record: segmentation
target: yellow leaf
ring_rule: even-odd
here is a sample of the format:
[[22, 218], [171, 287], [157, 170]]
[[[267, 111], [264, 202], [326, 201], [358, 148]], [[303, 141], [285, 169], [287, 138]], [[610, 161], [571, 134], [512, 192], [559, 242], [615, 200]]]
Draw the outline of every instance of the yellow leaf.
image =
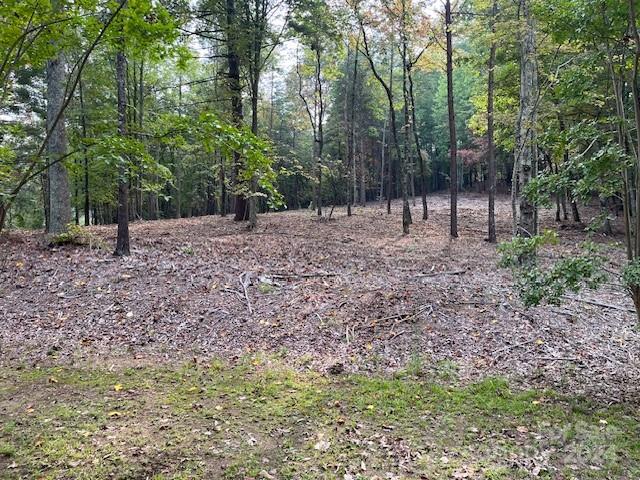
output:
[[118, 392], [122, 390], [123, 388], [123, 386], [121, 384], [118, 384], [114, 385], [114, 391]]
[[121, 417], [122, 415], [122, 413], [118, 411], [110, 411], [108, 414], [109, 417]]
[[190, 392], [194, 392], [198, 390], [199, 390], [199, 388], [195, 386], [190, 387], [187, 391]]
[[541, 345], [545, 342], [541, 339], [537, 339], [536, 342], [537, 345]]

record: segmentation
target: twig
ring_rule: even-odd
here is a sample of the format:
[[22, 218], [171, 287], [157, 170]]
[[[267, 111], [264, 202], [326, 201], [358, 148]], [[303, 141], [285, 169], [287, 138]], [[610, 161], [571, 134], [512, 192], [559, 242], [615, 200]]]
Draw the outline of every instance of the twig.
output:
[[389, 336], [388, 340], [392, 340], [401, 335], [407, 332], [407, 330], [402, 330]]
[[494, 357], [494, 360], [496, 360], [500, 357], [499, 353], [505, 352], [509, 350], [513, 349], [526, 345], [535, 341], [539, 338], [538, 337], [534, 337], [534, 338], [521, 342], [501, 348], [492, 352], [492, 356]]
[[429, 273], [420, 274], [416, 274], [417, 277], [430, 277], [442, 275], [458, 275], [466, 273], [466, 270], [454, 270], [452, 271], [445, 271]]
[[278, 273], [266, 274], [269, 276], [275, 278], [285, 279], [292, 278], [303, 278], [326, 277], [331, 277], [338, 276], [338, 273], [324, 272], [317, 272], [315, 273], [298, 274], [296, 273]]
[[243, 272], [239, 277], [240, 282], [242, 286], [248, 310], [251, 315], [253, 312], [250, 301], [247, 288], [250, 284], [250, 280], [251, 274], [250, 272]]
[[615, 305], [609, 304], [588, 299], [582, 298], [566, 295], [564, 295], [564, 298], [588, 304], [607, 308], [621, 311], [635, 313], [634, 309], [627, 307], [623, 307]]
[[571, 362], [582, 363], [582, 360], [578, 358], [572, 357], [546, 357], [542, 356], [544, 357], [533, 357], [530, 359], [534, 360], [555, 361], [567, 361]]

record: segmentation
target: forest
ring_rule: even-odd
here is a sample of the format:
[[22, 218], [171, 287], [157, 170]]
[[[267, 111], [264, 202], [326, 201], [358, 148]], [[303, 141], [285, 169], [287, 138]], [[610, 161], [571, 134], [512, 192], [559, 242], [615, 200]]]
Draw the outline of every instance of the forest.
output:
[[640, 474], [640, 0], [0, 0], [0, 479], [118, 479], [361, 480], [468, 479], [631, 480]]

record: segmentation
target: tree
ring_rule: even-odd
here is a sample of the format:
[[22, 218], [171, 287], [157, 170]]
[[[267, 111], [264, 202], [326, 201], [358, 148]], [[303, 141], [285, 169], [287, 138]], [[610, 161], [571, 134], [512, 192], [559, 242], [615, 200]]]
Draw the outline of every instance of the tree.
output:
[[[47, 232], [55, 236], [65, 232], [72, 216], [71, 212], [69, 182], [67, 170], [63, 161], [67, 152], [67, 143], [64, 112], [63, 108], [65, 95], [65, 68], [64, 53], [59, 49], [55, 56], [47, 61], [47, 131], [51, 132], [47, 142], [47, 160], [48, 164], [47, 177], [48, 182], [47, 189], [48, 199]], [[53, 15], [63, 14], [61, 0], [54, 0], [52, 3]], [[57, 49], [61, 48], [58, 44]]]
[[325, 115], [327, 108], [326, 89], [325, 85], [326, 81], [325, 74], [327, 57], [331, 55], [331, 49], [337, 46], [337, 40], [339, 36], [335, 17], [328, 4], [321, 0], [296, 0], [293, 4], [289, 24], [291, 28], [298, 36], [309, 52], [308, 56], [312, 65], [311, 81], [312, 89], [309, 94], [305, 93], [302, 68], [297, 55], [296, 70], [299, 82], [298, 94], [304, 105], [313, 133], [316, 182], [315, 206], [318, 216], [322, 216], [322, 177]]
[[[359, 9], [359, 3], [354, 4], [354, 12], [359, 24], [362, 40], [362, 52], [369, 64], [372, 73], [379, 84], [384, 89], [389, 107], [390, 129], [392, 135], [395, 152], [400, 162], [400, 181], [403, 205], [402, 226], [403, 234], [408, 234], [410, 230], [411, 218], [411, 214], [408, 199], [407, 168], [408, 158], [408, 153], [407, 142], [405, 141], [404, 155], [401, 149], [396, 115], [394, 101], [395, 96], [391, 83], [384, 80], [379, 72], [374, 59], [374, 52], [369, 43], [367, 29], [369, 26], [365, 17]], [[398, 12], [388, 11], [389, 16], [395, 16], [395, 20], [403, 17], [402, 10], [398, 16]], [[409, 121], [408, 110], [408, 106], [405, 101], [404, 108], [405, 121]], [[389, 186], [388, 193], [389, 200], [392, 192]], [[406, 53], [403, 47], [403, 53]], [[391, 185], [390, 179], [388, 184]]]
[[453, 82], [453, 55], [452, 32], [452, 23], [451, 4], [450, 0], [446, 0], [445, 8], [446, 48], [447, 99], [448, 111], [449, 141], [450, 169], [449, 177], [450, 187], [450, 235], [453, 239], [458, 237], [457, 220], [457, 192], [458, 188], [457, 169], [457, 142], [455, 116]]
[[495, 25], [497, 12], [497, 0], [493, 0], [491, 11], [491, 19], [490, 23], [492, 36], [491, 41], [488, 65], [487, 96], [487, 119], [488, 169], [489, 194], [488, 205], [488, 241], [491, 243], [496, 243], [495, 208], [496, 179], [496, 165], [494, 135], [494, 79], [496, 59], [496, 52], [497, 46], [495, 37], [496, 29]]
[[[129, 190], [127, 170], [125, 163], [125, 158], [120, 160], [118, 167], [117, 225], [118, 223], [116, 246], [114, 254], [118, 256], [128, 256], [130, 252], [129, 223]], [[126, 73], [127, 63], [125, 53], [125, 39], [122, 35], [119, 40], [116, 55], [116, 79], [117, 101], [117, 114], [118, 134], [123, 138], [127, 136], [127, 118]], [[120, 0], [122, 6], [127, 0]]]
[[530, 7], [529, 0], [520, 0], [520, 9], [523, 21], [523, 30], [521, 34], [520, 47], [520, 105], [517, 132], [516, 155], [514, 166], [514, 172], [517, 179], [517, 188], [512, 194], [517, 196], [516, 205], [515, 230], [516, 235], [527, 237], [534, 237], [537, 233], [537, 214], [535, 206], [523, 192], [531, 180], [536, 177], [538, 157], [538, 149], [536, 141], [536, 121], [538, 102], [538, 83], [536, 61], [535, 31]]

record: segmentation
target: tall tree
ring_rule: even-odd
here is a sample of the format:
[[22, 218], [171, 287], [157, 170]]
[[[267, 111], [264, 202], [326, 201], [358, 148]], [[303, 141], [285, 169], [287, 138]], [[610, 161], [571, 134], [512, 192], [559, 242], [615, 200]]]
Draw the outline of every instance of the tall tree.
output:
[[[403, 234], [408, 234], [409, 232], [411, 221], [410, 207], [408, 201], [408, 194], [406, 174], [407, 174], [406, 165], [407, 159], [403, 154], [400, 147], [400, 141], [398, 133], [398, 127], [394, 103], [395, 96], [391, 84], [384, 80], [378, 71], [374, 59], [374, 55], [369, 43], [364, 19], [358, 10], [356, 5], [356, 15], [359, 22], [363, 47], [362, 53], [368, 62], [372, 73], [385, 92], [388, 104], [390, 119], [390, 128], [397, 157], [401, 163], [401, 183], [403, 203], [403, 207], [402, 224]], [[390, 187], [388, 194], [390, 199], [391, 194]]]
[[488, 183], [489, 196], [488, 203], [488, 241], [496, 244], [495, 207], [496, 179], [496, 164], [494, 138], [494, 74], [497, 46], [495, 36], [496, 30], [497, 0], [493, 0], [490, 19], [491, 39], [488, 66], [487, 97], [487, 131]]
[[[67, 140], [64, 115], [65, 87], [66, 74], [65, 69], [64, 53], [60, 50], [60, 46], [56, 45], [57, 54], [47, 62], [47, 131], [50, 132], [47, 143], [48, 167], [47, 177], [48, 181], [47, 191], [48, 197], [48, 216], [47, 229], [49, 234], [55, 235], [65, 232], [72, 216], [71, 210], [68, 172], [63, 161], [67, 152]], [[62, 4], [60, 0], [53, 0], [52, 5], [54, 15], [62, 14]]]
[[[125, 159], [121, 158], [118, 168], [117, 222], [118, 224], [116, 246], [114, 254], [117, 256], [126, 256], [130, 254], [129, 221], [129, 187], [128, 170]], [[127, 136], [127, 110], [126, 77], [127, 62], [125, 52], [125, 43], [124, 32], [121, 30], [116, 55], [116, 75], [117, 109], [118, 134], [123, 138]], [[127, 0], [120, 0], [120, 5], [124, 4]]]
[[536, 175], [538, 159], [538, 149], [536, 141], [536, 113], [538, 102], [538, 86], [534, 21], [530, 9], [530, 0], [520, 0], [520, 11], [522, 18], [522, 29], [520, 45], [520, 101], [515, 163], [514, 168], [518, 176], [516, 232], [518, 236], [530, 237], [537, 234], [537, 213], [535, 205], [524, 192], [525, 188]]
[[446, 0], [445, 8], [446, 49], [447, 100], [448, 110], [449, 142], [450, 166], [449, 178], [450, 184], [450, 235], [453, 239], [458, 237], [457, 213], [457, 196], [458, 192], [457, 163], [457, 141], [454, 102], [453, 79], [453, 54], [452, 31], [452, 24], [451, 1]]

